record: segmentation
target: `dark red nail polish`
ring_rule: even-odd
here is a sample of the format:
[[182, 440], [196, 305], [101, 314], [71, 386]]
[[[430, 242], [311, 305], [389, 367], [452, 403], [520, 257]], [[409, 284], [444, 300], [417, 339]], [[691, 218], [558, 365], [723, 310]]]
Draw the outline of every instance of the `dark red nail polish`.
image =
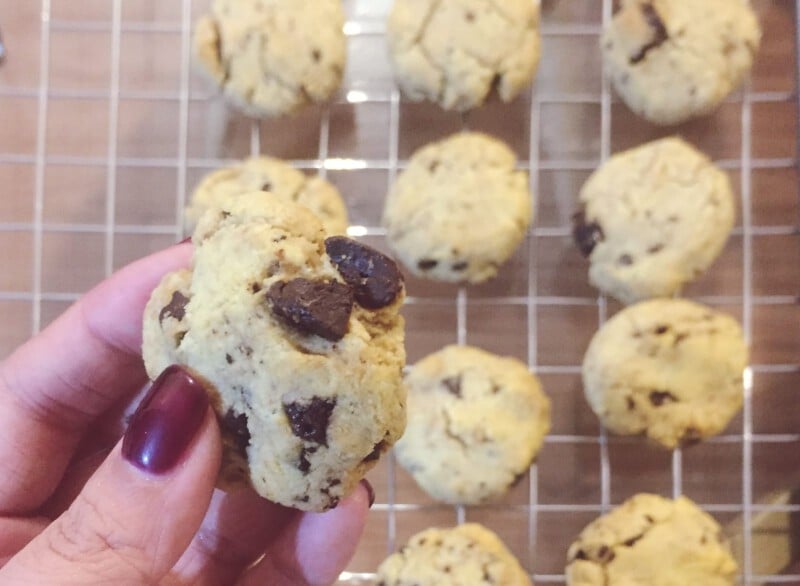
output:
[[364, 487], [368, 494], [369, 507], [371, 508], [374, 505], [376, 497], [374, 489], [371, 484], [367, 479], [362, 479], [360, 482]]
[[165, 473], [175, 466], [198, 432], [205, 417], [209, 404], [208, 396], [202, 384], [185, 370], [178, 366], [174, 365], [167, 368], [155, 381], [133, 415], [123, 440], [122, 449], [122, 456], [139, 469], [156, 474]]

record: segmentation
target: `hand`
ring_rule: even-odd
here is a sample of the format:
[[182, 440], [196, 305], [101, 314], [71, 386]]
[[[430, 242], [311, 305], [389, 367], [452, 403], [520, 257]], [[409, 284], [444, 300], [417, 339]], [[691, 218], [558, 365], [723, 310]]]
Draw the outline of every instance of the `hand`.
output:
[[[335, 509], [323, 514], [299, 513], [261, 499], [250, 489], [228, 495], [214, 489], [221, 458], [220, 434], [205, 393], [186, 371], [171, 367], [140, 406], [122, 442], [121, 415], [147, 380], [140, 354], [143, 309], [152, 290], [166, 273], [189, 264], [191, 245], [174, 247], [130, 265], [88, 293], [42, 333], [24, 345], [0, 365], [0, 584], [252, 584], [289, 585], [333, 583], [352, 555], [363, 528], [370, 498], [364, 485]], [[166, 416], [172, 425], [163, 425]]]

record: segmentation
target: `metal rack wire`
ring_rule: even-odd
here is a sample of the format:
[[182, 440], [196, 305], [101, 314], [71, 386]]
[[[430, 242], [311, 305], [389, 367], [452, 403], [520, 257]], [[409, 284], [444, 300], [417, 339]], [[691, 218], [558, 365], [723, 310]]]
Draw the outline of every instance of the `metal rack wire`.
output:
[[[207, 0], [171, 0], [168, 17], [139, 20], [125, 18], [126, 0], [108, 0], [100, 18], [80, 15], [61, 19], [66, 0], [40, 0], [38, 86], [7, 84], [0, 79], [0, 109], [4, 100], [26, 100], [36, 104], [34, 151], [0, 149], [0, 167], [25, 166], [33, 168], [34, 192], [30, 220], [0, 218], [0, 234], [30, 236], [32, 268], [29, 287], [0, 287], [0, 303], [24, 303], [30, 306], [29, 334], [37, 332], [50, 318], [42, 312], [45, 304], [65, 304], [77, 298], [84, 288], [55, 290], [47, 285], [45, 239], [52, 234], [96, 235], [102, 242], [100, 277], [116, 269], [120, 236], [135, 236], [161, 243], [176, 240], [182, 235], [184, 201], [195, 173], [231, 162], [231, 156], [197, 156], [192, 132], [192, 109], [220, 101], [207, 86], [196, 85], [190, 64], [191, 21], [208, 4]], [[737, 156], [716, 157], [719, 165], [738, 177], [742, 221], [733, 234], [741, 243], [741, 253], [732, 261], [740, 282], [733, 291], [701, 292], [693, 297], [711, 305], [737, 308], [748, 343], [765, 350], [757, 353], [745, 376], [745, 400], [740, 426], [708, 442], [711, 449], [736, 450], [740, 471], [738, 498], [701, 500], [699, 504], [719, 517], [742, 515], [745, 535], [741, 583], [800, 583], [800, 575], [755, 576], [749, 526], [753, 514], [766, 508], [758, 503], [754, 467], [755, 449], [800, 445], [800, 430], [755, 425], [754, 376], [787, 376], [791, 384], [800, 383], [800, 353], [788, 360], [786, 352], [774, 352], [754, 331], [760, 308], [773, 308], [783, 320], [798, 320], [796, 291], [758, 287], [754, 285], [755, 238], [794, 239], [799, 234], [797, 213], [782, 223], [759, 223], [754, 213], [760, 204], [753, 196], [753, 173], [790, 170], [797, 165], [796, 153], [754, 153], [754, 106], [789, 103], [797, 97], [796, 86], [786, 91], [755, 91], [749, 84], [725, 105], [737, 109], [741, 135]], [[502, 517], [508, 525], [505, 537], [537, 583], [563, 583], [558, 561], [548, 559], [562, 544], [547, 548], [554, 515], [576, 516], [587, 521], [618, 502], [620, 467], [613, 459], [614, 446], [635, 446], [638, 442], [581, 427], [557, 430], [548, 437], [544, 451], [561, 447], [583, 455], [593, 452], [597, 468], [593, 497], [562, 501], [546, 498], [543, 483], [551, 471], [534, 464], [523, 494], [497, 504], [474, 508], [449, 508], [418, 499], [390, 456], [374, 473], [381, 488], [371, 522], [374, 535], [383, 534], [342, 578], [344, 584], [369, 580], [379, 559], [431, 519], [469, 520]], [[593, 312], [599, 325], [615, 310], [613, 304], [582, 289], [572, 293], [545, 289], [536, 260], [570, 237], [567, 223], [533, 226], [516, 269], [523, 271], [518, 282], [481, 291], [465, 288], [431, 289], [419, 282], [410, 291], [409, 308], [438, 308], [453, 314], [451, 340], [462, 344], [493, 332], [471, 312], [517, 311], [524, 324], [524, 350], [519, 354], [539, 376], [576, 377], [580, 371], [579, 360], [551, 361], [541, 349], [549, 336], [547, 310]], [[527, 108], [518, 121], [528, 137], [520, 167], [530, 171], [532, 193], [539, 208], [549, 197], [573, 195], [541, 192], [543, 173], [586, 174], [614, 151], [616, 101], [605, 80], [596, 91], [567, 91], [539, 84], [521, 101]], [[412, 130], [404, 124], [404, 102], [395, 87], [353, 83], [336, 102], [355, 111], [377, 105], [386, 110], [386, 143], [372, 156], [341, 156], [332, 149], [332, 108], [320, 109], [317, 151], [291, 161], [298, 168], [330, 175], [382, 172], [386, 189], [406, 163], [401, 143]], [[47, 171], [54, 166], [104, 170], [104, 208], [101, 222], [69, 221], [45, 217]], [[174, 39], [181, 54], [177, 91], [123, 88], [124, 41], [128, 35], [155, 35]], [[53, 36], [65, 33], [108, 36], [110, 67], [104, 88], [54, 88]], [[118, 215], [120, 173], [129, 169], [174, 171], [174, 222], [121, 222]], [[168, 156], [139, 156], [121, 152], [121, 106], [132, 100], [154, 105], [169, 104], [177, 117], [174, 147]], [[564, 106], [586, 107], [599, 110], [599, 143], [596, 156], [543, 156], [545, 109]], [[78, 101], [100, 105], [91, 114], [105, 125], [105, 153], [87, 155], [49, 151], [53, 102]], [[582, 0], [589, 13], [599, 4], [600, 19], [550, 22], [546, 14], [541, 28], [544, 39], [594, 39], [611, 15], [613, 0]], [[382, 37], [388, 1], [346, 0], [350, 18], [345, 31], [351, 39]], [[686, 492], [687, 454], [677, 449], [666, 464], [669, 481], [664, 493], [678, 495]], [[248, 122], [248, 152], [271, 154], [262, 142], [270, 122]], [[350, 233], [382, 243], [383, 230], [373, 221], [351, 226]], [[799, 284], [800, 270], [787, 267], [788, 278]], [[421, 321], [409, 320], [410, 327], [423, 328]], [[351, 73], [356, 83], [364, 73], [356, 70]], [[576, 468], [583, 462], [578, 457], [568, 464]], [[9, 45], [9, 60], [16, 59]]]

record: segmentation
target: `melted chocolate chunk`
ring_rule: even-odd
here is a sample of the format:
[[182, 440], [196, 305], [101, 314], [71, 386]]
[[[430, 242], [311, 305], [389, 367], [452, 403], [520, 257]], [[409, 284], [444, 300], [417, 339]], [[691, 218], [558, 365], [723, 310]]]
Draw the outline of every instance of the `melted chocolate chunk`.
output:
[[650, 402], [656, 407], [660, 407], [669, 402], [678, 402], [678, 399], [675, 395], [668, 391], [654, 390], [650, 392], [649, 397]]
[[272, 183], [268, 181], [267, 181], [261, 186], [260, 190], [266, 192], [271, 192], [273, 187]]
[[280, 281], [273, 284], [266, 295], [273, 313], [287, 325], [303, 334], [317, 335], [331, 341], [339, 341], [348, 331], [349, 320], [353, 304], [353, 293], [349, 286], [333, 281], [315, 281], [299, 278], [289, 281]]
[[639, 535], [635, 536], [623, 542], [623, 545], [627, 547], [631, 547], [644, 537], [644, 533]]
[[237, 414], [232, 410], [228, 410], [220, 423], [223, 430], [232, 436], [236, 447], [240, 455], [246, 459], [247, 455], [246, 450], [250, 443], [251, 436], [248, 427], [248, 420], [246, 414]]
[[645, 20], [653, 33], [652, 40], [647, 43], [634, 55], [630, 57], [630, 64], [634, 65], [639, 63], [644, 60], [647, 54], [653, 49], [658, 47], [668, 40], [669, 36], [665, 25], [652, 3], [640, 5]]
[[589, 558], [585, 551], [581, 549], [579, 549], [576, 553], [573, 559], [573, 561], [578, 560], [588, 560]]
[[584, 257], [589, 257], [596, 246], [598, 244], [604, 240], [604, 234], [600, 225], [593, 221], [587, 222], [585, 211], [581, 210], [573, 215], [573, 229], [572, 234], [575, 242]]
[[185, 308], [189, 301], [190, 300], [179, 291], [175, 291], [172, 296], [171, 300], [168, 305], [163, 308], [162, 309], [159, 314], [159, 323], [162, 323], [165, 318], [172, 317], [180, 322], [185, 316]]
[[461, 262], [454, 263], [451, 267], [453, 271], [457, 272], [461, 272], [467, 269], [468, 267], [468, 262], [464, 261], [459, 261]]
[[446, 378], [441, 381], [443, 385], [447, 388], [448, 392], [457, 397], [458, 398], [462, 398], [461, 378], [459, 375], [454, 377]]
[[615, 554], [608, 546], [603, 545], [599, 549], [597, 553], [599, 562], [604, 565], [609, 563], [615, 559]]
[[315, 453], [318, 449], [315, 447], [303, 447], [301, 450], [297, 466], [299, 470], [305, 474], [309, 473], [310, 467], [310, 462], [308, 459], [308, 455]]
[[374, 310], [388, 306], [396, 300], [403, 287], [403, 277], [397, 265], [392, 259], [376, 250], [349, 238], [337, 236], [326, 239], [325, 244], [327, 253], [346, 283], [353, 287], [356, 302], [364, 308]]
[[670, 328], [669, 327], [668, 325], [658, 325], [655, 330], [655, 334], [658, 335], [662, 335], [668, 332]]
[[309, 403], [292, 402], [283, 404], [284, 412], [289, 420], [290, 426], [294, 435], [304, 440], [327, 446], [327, 432], [331, 416], [338, 400], [334, 398], [325, 398], [313, 397]]

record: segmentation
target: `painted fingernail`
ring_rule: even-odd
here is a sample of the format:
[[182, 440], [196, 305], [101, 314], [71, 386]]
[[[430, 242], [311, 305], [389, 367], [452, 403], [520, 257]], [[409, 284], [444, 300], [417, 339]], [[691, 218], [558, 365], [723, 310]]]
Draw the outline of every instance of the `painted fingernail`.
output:
[[175, 466], [191, 443], [201, 426], [209, 405], [208, 395], [201, 383], [185, 370], [178, 366], [174, 365], [167, 368], [156, 380], [138, 407], [131, 420], [123, 440], [122, 449], [122, 456], [138, 468], [149, 473], [160, 474], [167, 472]]
[[360, 482], [363, 486], [367, 492], [368, 496], [369, 506], [370, 508], [374, 505], [376, 496], [374, 489], [371, 484], [367, 479], [362, 479]]

